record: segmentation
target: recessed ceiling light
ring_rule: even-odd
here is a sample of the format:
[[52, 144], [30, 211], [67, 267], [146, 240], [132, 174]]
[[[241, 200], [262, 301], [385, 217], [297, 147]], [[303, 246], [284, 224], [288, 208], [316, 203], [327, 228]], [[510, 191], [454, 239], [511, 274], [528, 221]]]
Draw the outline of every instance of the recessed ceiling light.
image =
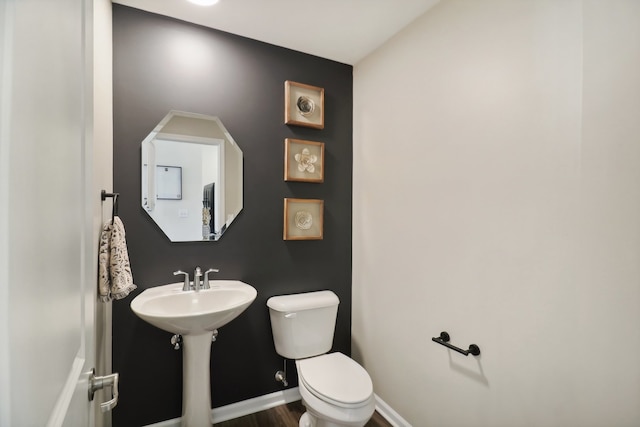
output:
[[188, 0], [192, 3], [202, 6], [210, 6], [215, 4], [218, 3], [219, 0]]

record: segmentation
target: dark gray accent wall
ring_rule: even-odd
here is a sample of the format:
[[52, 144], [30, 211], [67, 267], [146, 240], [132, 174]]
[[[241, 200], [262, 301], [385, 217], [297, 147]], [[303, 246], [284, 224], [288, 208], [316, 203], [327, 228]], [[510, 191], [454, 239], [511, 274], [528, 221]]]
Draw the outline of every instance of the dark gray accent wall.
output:
[[[171, 273], [179, 269], [192, 272], [195, 266], [220, 268], [219, 279], [241, 279], [257, 288], [258, 297], [244, 314], [221, 329], [218, 341], [213, 344], [211, 365], [212, 407], [218, 407], [283, 389], [274, 379], [275, 371], [282, 368], [282, 358], [275, 353], [266, 302], [272, 296], [331, 288], [341, 299], [333, 350], [350, 354], [351, 300], [352, 140], [352, 67], [347, 65], [118, 5], [113, 5], [114, 113], [114, 191], [120, 192], [119, 211], [126, 228], [131, 267], [138, 290], [126, 299], [113, 302], [113, 369], [120, 373], [120, 401], [113, 414], [115, 427], [140, 426], [181, 416], [182, 352], [173, 350], [169, 342], [171, 335], [139, 320], [129, 308], [130, 300], [143, 289], [177, 281]], [[140, 207], [140, 142], [171, 109], [219, 116], [244, 153], [244, 209], [218, 243], [171, 243]], [[284, 125], [284, 81], [291, 80], [325, 88], [325, 128], [321, 130]], [[325, 200], [324, 241], [282, 241], [283, 205], [284, 197], [317, 198]], [[325, 142], [325, 183], [288, 183], [283, 180], [284, 139], [288, 137]], [[290, 388], [297, 385], [294, 363], [288, 362]]]

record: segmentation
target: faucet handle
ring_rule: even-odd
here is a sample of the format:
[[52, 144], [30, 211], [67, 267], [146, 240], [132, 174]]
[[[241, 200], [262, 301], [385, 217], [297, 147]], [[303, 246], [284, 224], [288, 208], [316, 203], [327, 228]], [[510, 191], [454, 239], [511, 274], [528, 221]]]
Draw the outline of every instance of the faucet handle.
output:
[[187, 291], [190, 289], [189, 282], [189, 277], [188, 273], [180, 270], [173, 272], [173, 276], [182, 275], [180, 274], [184, 275], [184, 278], [183, 291]]
[[203, 289], [210, 289], [209, 278], [209, 273], [216, 273], [220, 271], [217, 269], [209, 268], [204, 274], [203, 286], [202, 284]]

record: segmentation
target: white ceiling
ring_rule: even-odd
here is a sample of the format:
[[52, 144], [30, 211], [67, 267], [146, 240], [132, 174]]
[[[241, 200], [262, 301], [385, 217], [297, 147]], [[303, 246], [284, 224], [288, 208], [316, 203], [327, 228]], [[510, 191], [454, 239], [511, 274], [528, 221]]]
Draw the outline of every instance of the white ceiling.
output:
[[220, 0], [218, 4], [209, 7], [197, 6], [185, 0], [111, 0], [116, 3], [190, 22], [344, 63], [353, 65], [370, 53], [422, 14], [441, 0]]

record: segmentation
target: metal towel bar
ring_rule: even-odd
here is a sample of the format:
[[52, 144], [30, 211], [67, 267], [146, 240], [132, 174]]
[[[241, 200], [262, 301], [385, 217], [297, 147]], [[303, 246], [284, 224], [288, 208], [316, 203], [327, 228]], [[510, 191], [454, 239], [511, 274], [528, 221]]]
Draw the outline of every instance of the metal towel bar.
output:
[[468, 350], [464, 350], [449, 343], [450, 337], [448, 333], [443, 331], [441, 332], [439, 337], [433, 337], [432, 340], [433, 341], [444, 346], [462, 354], [466, 356], [470, 354], [476, 356], [480, 355], [480, 348], [475, 344], [471, 344]]
[[114, 219], [118, 214], [118, 199], [119, 193], [107, 193], [106, 190], [102, 190], [101, 193], [101, 200], [104, 201], [108, 198], [113, 198], [112, 213], [112, 225], [114, 220]]

